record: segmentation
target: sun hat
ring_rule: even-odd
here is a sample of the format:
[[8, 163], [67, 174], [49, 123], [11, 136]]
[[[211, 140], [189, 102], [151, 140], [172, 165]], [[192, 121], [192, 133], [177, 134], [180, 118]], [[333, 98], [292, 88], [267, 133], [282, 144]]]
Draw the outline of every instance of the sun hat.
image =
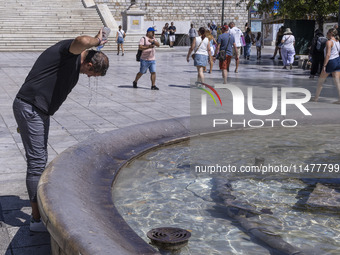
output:
[[292, 32], [290, 28], [286, 28], [284, 34], [284, 35], [288, 34], [292, 34]]

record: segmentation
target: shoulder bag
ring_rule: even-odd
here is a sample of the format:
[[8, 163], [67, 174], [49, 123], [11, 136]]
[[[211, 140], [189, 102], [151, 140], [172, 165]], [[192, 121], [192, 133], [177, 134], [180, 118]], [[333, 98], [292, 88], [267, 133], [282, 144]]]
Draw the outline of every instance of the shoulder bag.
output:
[[[138, 49], [136, 56], [136, 61], [139, 62], [140, 62], [142, 51], [143, 50]], [[143, 36], [144, 40], [144, 47], [146, 43], [146, 38], [144, 37]]]

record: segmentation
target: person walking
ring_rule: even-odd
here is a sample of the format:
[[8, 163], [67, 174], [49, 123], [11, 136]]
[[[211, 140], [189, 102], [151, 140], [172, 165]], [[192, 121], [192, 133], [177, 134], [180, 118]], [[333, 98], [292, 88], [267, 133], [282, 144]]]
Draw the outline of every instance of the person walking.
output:
[[210, 44], [210, 48], [211, 54], [209, 57], [208, 61], [210, 66], [209, 73], [211, 73], [213, 68], [214, 61], [213, 56], [214, 56], [217, 44], [217, 42], [214, 37], [210, 31], [211, 30], [206, 30], [205, 33], [205, 35], [208, 39]]
[[59, 42], [45, 50], [37, 59], [16, 96], [13, 103], [13, 111], [24, 147], [26, 155], [27, 165], [26, 183], [28, 194], [32, 209], [32, 214], [30, 222], [30, 230], [34, 232], [42, 232], [47, 231], [41, 220], [37, 200], [37, 189], [38, 183], [47, 163], [48, 154], [47, 147], [50, 122], [50, 116], [54, 114], [59, 108], [77, 83], [79, 78], [79, 74], [84, 74], [89, 77], [94, 76], [104, 76], [109, 66], [109, 61], [107, 56], [100, 51], [88, 50], [89, 48], [104, 45], [108, 40], [102, 41], [102, 29], [95, 37], [85, 35], [76, 37], [75, 39], [65, 40]]
[[210, 27], [210, 31], [212, 35], [216, 40], [217, 38], [217, 26], [215, 22], [216, 21], [212, 21], [212, 25]]
[[235, 73], [238, 73], [239, 62], [239, 58], [236, 58], [236, 56], [240, 56], [241, 54], [241, 49], [242, 45], [241, 41], [243, 34], [241, 30], [237, 27], [236, 27], [234, 22], [230, 22], [229, 25], [230, 33], [234, 36], [236, 47], [235, 49], [233, 46], [233, 55], [235, 58], [235, 62], [236, 66], [235, 69]]
[[283, 64], [283, 69], [287, 69], [287, 66], [289, 66], [291, 70], [294, 61], [295, 51], [294, 44], [295, 46], [295, 38], [290, 28], [286, 28], [284, 34], [284, 35], [282, 38], [281, 45], [282, 43], [281, 49], [281, 53]]
[[200, 27], [199, 30], [199, 36], [196, 37], [193, 41], [190, 48], [189, 48], [187, 56], [187, 62], [189, 62], [191, 53], [194, 51], [194, 66], [196, 66], [198, 73], [197, 81], [200, 82], [204, 82], [204, 67], [206, 67], [208, 63], [208, 58], [211, 57], [211, 52], [209, 39], [207, 38], [205, 34], [206, 30], [204, 27]]
[[126, 34], [124, 30], [122, 30], [122, 26], [120, 24], [119, 26], [119, 30], [118, 30], [116, 35], [117, 49], [117, 55], [119, 55], [120, 47], [121, 47], [122, 52], [122, 56], [124, 56], [124, 46], [123, 48], [124, 41]]
[[151, 74], [151, 90], [159, 90], [159, 88], [155, 85], [156, 79], [156, 73], [155, 46], [158, 47], [160, 46], [159, 42], [156, 40], [155, 35], [155, 31], [156, 31], [153, 27], [149, 27], [147, 30], [146, 36], [142, 37], [140, 40], [139, 45], [139, 49], [143, 51], [142, 52], [140, 60], [140, 70], [137, 74], [134, 81], [133, 82], [133, 88], [138, 88], [137, 84], [138, 80], [143, 76], [141, 75], [145, 74], [149, 68], [149, 70]]
[[278, 31], [276, 35], [275, 49], [274, 52], [273, 57], [272, 55], [271, 59], [275, 59], [275, 58], [277, 54], [278, 51], [279, 53], [279, 59], [282, 59], [281, 54], [281, 50], [280, 46], [285, 28], [284, 26], [281, 26]]
[[317, 73], [321, 73], [323, 64], [324, 62], [324, 50], [326, 46], [326, 42], [328, 41], [327, 37], [325, 37], [320, 29], [315, 30], [315, 35], [312, 41], [311, 47], [310, 50], [310, 55], [312, 60], [312, 64], [309, 78], [313, 79]]
[[316, 102], [317, 102], [321, 92], [324, 82], [331, 72], [336, 87], [338, 92], [338, 101], [334, 102], [336, 104], [340, 104], [340, 59], [339, 55], [340, 49], [339, 38], [337, 29], [332, 28], [327, 31], [327, 38], [329, 39], [326, 43], [326, 47], [324, 52], [325, 56], [322, 71], [319, 78], [316, 90], [315, 96], [310, 100]]
[[165, 25], [162, 30], [162, 34], [164, 37], [163, 45], [168, 45], [169, 43], [169, 23], [165, 23]]
[[174, 25], [174, 22], [171, 22], [171, 26], [169, 28], [169, 33], [170, 47], [173, 48], [175, 42], [176, 36], [175, 38], [176, 28]]
[[257, 58], [258, 60], [261, 59], [262, 43], [262, 34], [263, 33], [259, 32], [258, 31], [257, 36], [255, 40], [255, 43], [257, 51]]
[[247, 29], [245, 33], [245, 39], [246, 45], [244, 47], [244, 57], [247, 61], [248, 60], [250, 59], [251, 49], [252, 44], [256, 43], [255, 42], [254, 39], [254, 35], [252, 34], [251, 29], [250, 27], [247, 27]]
[[192, 43], [194, 39], [194, 38], [198, 36], [196, 29], [195, 29], [193, 24], [191, 24], [191, 28], [189, 30], [189, 34], [188, 32], [190, 40], [190, 45], [192, 45]]
[[[220, 70], [222, 70], [223, 83], [227, 85], [227, 81], [228, 71], [229, 67], [233, 53], [233, 47], [237, 48], [234, 37], [230, 32], [229, 34], [229, 27], [225, 24], [222, 29], [223, 33], [219, 36], [217, 41], [218, 45], [216, 50], [215, 53], [214, 58], [215, 60], [217, 56], [217, 52], [219, 52], [219, 64]], [[238, 53], [235, 55], [235, 59], [239, 58]]]

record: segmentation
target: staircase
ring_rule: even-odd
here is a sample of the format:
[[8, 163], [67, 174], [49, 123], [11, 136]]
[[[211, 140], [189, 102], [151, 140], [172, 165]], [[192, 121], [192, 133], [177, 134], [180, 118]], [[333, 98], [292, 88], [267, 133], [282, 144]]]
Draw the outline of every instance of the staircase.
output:
[[82, 34], [95, 36], [103, 25], [95, 8], [85, 8], [80, 0], [0, 0], [0, 51], [42, 51], [57, 42], [64, 39], [70, 39]]

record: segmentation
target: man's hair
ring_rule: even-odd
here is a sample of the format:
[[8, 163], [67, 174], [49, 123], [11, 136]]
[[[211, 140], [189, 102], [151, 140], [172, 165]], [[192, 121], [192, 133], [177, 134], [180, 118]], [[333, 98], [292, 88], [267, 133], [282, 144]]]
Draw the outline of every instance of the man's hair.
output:
[[92, 63], [92, 66], [90, 70], [97, 74], [100, 74], [101, 76], [105, 76], [106, 73], [108, 68], [109, 68], [109, 60], [107, 56], [103, 53], [100, 51], [92, 50], [88, 50], [88, 53], [86, 57], [85, 58], [84, 63]]

